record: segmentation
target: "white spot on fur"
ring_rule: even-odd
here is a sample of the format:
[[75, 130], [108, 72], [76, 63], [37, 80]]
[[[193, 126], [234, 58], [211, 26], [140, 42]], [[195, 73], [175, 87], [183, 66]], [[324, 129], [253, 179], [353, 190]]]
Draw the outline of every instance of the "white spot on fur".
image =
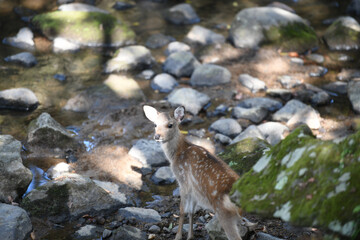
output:
[[289, 221], [291, 217], [291, 215], [290, 211], [292, 207], [291, 203], [289, 200], [288, 202], [281, 206], [281, 208], [275, 212], [273, 216], [275, 217], [279, 217], [280, 218], [284, 221]]
[[212, 196], [216, 196], [217, 194], [217, 190], [214, 190], [211, 194]]
[[264, 169], [266, 168], [266, 167], [269, 163], [271, 159], [271, 156], [266, 154], [267, 155], [265, 155], [259, 159], [255, 165], [253, 166], [253, 170], [256, 172], [260, 172]]

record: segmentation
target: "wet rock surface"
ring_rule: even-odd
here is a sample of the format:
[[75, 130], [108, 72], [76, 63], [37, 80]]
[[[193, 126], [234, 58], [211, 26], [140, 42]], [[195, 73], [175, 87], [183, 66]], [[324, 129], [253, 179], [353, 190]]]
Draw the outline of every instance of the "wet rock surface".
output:
[[179, 51], [180, 52], [171, 53], [173, 54], [169, 55], [164, 63], [163, 68], [164, 71], [177, 77], [187, 77], [191, 76], [193, 72], [200, 64], [197, 59], [193, 56], [193, 54], [189, 52]]
[[14, 47], [30, 51], [35, 50], [35, 44], [33, 40], [34, 35], [30, 28], [24, 27], [25, 28], [21, 28], [15, 37], [8, 37], [3, 39], [3, 43], [6, 44], [8, 44]]
[[39, 103], [39, 102], [36, 96], [30, 89], [24, 88], [16, 88], [12, 89], [9, 89], [1, 91], [0, 92], [0, 109], [8, 109], [23, 110], [27, 111], [36, 109]]
[[32, 67], [36, 65], [37, 63], [37, 61], [35, 57], [32, 53], [27, 52], [23, 52], [21, 53], [6, 57], [4, 60], [7, 62], [16, 63], [22, 65], [26, 67]]
[[221, 44], [225, 42], [225, 37], [220, 34], [214, 32], [209, 29], [203, 27], [198, 25], [196, 25], [191, 28], [190, 32], [186, 35], [185, 39], [191, 42], [192, 43], [196, 43], [204, 45], [213, 44]]
[[209, 64], [205, 64], [196, 68], [191, 77], [190, 81], [191, 85], [196, 86], [212, 86], [224, 84], [229, 83], [231, 78], [231, 73], [225, 68], [217, 65]]
[[3, 239], [12, 240], [23, 240], [28, 239], [32, 230], [32, 226], [31, 221], [26, 211], [19, 207], [6, 204], [0, 203], [0, 229], [1, 235]]
[[153, 80], [151, 82], [151, 87], [155, 90], [157, 90], [164, 93], [171, 92], [178, 84], [178, 83], [175, 78], [168, 74], [164, 73], [163, 73], [155, 76]]
[[172, 7], [166, 12], [165, 17], [168, 21], [174, 24], [192, 24], [196, 23], [200, 21], [200, 19], [190, 4], [184, 3], [183, 4], [179, 4]]

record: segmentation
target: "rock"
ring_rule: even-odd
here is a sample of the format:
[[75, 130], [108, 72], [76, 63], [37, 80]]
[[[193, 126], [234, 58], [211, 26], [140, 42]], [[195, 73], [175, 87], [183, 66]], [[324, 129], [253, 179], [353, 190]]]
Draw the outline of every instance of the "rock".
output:
[[64, 4], [58, 7], [59, 12], [60, 11], [69, 12], [67, 11], [74, 12], [74, 11], [81, 12], [94, 12], [108, 14], [110, 13], [107, 11], [94, 6], [82, 3], [70, 3], [68, 4]]
[[258, 97], [256, 98], [249, 98], [244, 100], [240, 102], [238, 106], [245, 108], [248, 108], [261, 107], [271, 112], [275, 111], [281, 108], [282, 107], [282, 103], [276, 100], [264, 97]]
[[36, 153], [37, 152], [42, 153], [46, 151], [48, 154], [58, 156], [58, 155], [62, 156], [70, 149], [74, 150], [78, 148], [79, 146], [77, 142], [68, 131], [51, 117], [48, 113], [44, 112], [39, 117], [29, 123], [27, 138], [25, 147], [32, 152]]
[[222, 134], [227, 136], [231, 138], [233, 138], [239, 134], [242, 130], [242, 129], [239, 123], [235, 120], [230, 118], [225, 118], [227, 119], [220, 119], [212, 123], [209, 128], [210, 131], [214, 131]]
[[329, 49], [334, 50], [345, 50], [360, 49], [360, 26], [358, 22], [353, 18], [349, 16], [344, 17], [340, 17], [326, 29], [323, 37]]
[[204, 45], [217, 44], [223, 44], [225, 41], [225, 37], [212, 31], [211, 30], [198, 25], [194, 25], [191, 29], [186, 36], [185, 39], [193, 43], [196, 43]]
[[199, 66], [200, 66], [200, 64], [196, 58], [194, 57], [192, 53], [188, 52], [181, 51], [179, 52], [175, 52], [168, 56], [163, 65], [163, 71], [173, 75], [177, 77], [190, 77], [195, 69]]
[[191, 74], [190, 84], [194, 86], [212, 86], [224, 84], [229, 83], [231, 79], [231, 75], [230, 71], [223, 67], [217, 65], [209, 64], [205, 64], [196, 68], [192, 75]]
[[319, 64], [322, 64], [324, 61], [324, 56], [323, 56], [319, 54], [312, 53], [306, 56], [307, 58], [308, 59], [315, 62]]
[[[183, 232], [187, 233], [188, 231], [189, 233], [190, 225], [191, 224], [184, 224], [183, 227]], [[179, 226], [174, 226], [176, 227], [172, 228], [171, 232], [175, 234], [177, 233]], [[196, 229], [197, 225], [198, 224], [193, 224], [193, 229]]]
[[136, 46], [130, 46], [121, 48], [115, 53], [115, 57], [106, 62], [104, 72], [107, 73], [136, 70], [139, 69], [143, 69], [150, 66], [154, 61], [150, 51], [146, 48], [137, 44]]
[[255, 123], [258, 123], [265, 119], [268, 113], [269, 112], [265, 109], [261, 107], [246, 108], [238, 107], [234, 107], [233, 109], [232, 116], [237, 119], [241, 118], [242, 119], [247, 119]]
[[319, 88], [307, 83], [304, 84], [305, 89], [302, 89], [295, 92], [294, 97], [299, 100], [303, 102], [310, 103], [313, 105], [323, 105], [328, 103], [332, 100], [331, 99], [330, 95], [325, 91], [323, 89]]
[[[19, 200], [26, 191], [32, 179], [32, 174], [30, 170], [24, 166], [21, 158], [21, 154], [22, 144], [9, 135], [0, 135], [0, 183], [1, 181], [0, 190], [0, 202], [8, 203], [13, 200]], [[0, 226], [1, 229], [1, 223]]]
[[46, 217], [50, 220], [56, 222], [61, 222], [69, 220], [74, 220], [84, 215], [84, 214], [95, 215], [105, 212], [110, 212], [117, 208], [127, 206], [124, 204], [114, 199], [102, 188], [98, 186], [90, 179], [77, 174], [66, 174], [59, 179], [54, 181], [50, 181], [40, 187], [33, 190], [24, 198], [21, 206], [33, 216], [36, 217]]
[[128, 193], [130, 188], [129, 186], [124, 184], [120, 184], [120, 185], [113, 182], [108, 182], [96, 180], [93, 180], [95, 184], [103, 189], [109, 194], [111, 198], [118, 202], [123, 206], [133, 206], [134, 204], [131, 194]]
[[118, 75], [112, 74], [104, 81], [104, 84], [116, 94], [118, 98], [125, 99], [132, 99], [139, 100], [141, 101], [145, 99], [145, 96], [137, 82], [133, 79], [133, 78], [122, 75]]
[[310, 128], [314, 129], [318, 129], [320, 126], [320, 118], [318, 117], [318, 113], [311, 107], [299, 101], [294, 99], [294, 100], [289, 101], [285, 106], [275, 113], [273, 115], [272, 119], [276, 121], [283, 121], [287, 122], [287, 125], [290, 126], [302, 124], [307, 124]]
[[129, 151], [129, 155], [135, 158], [141, 162], [146, 168], [164, 166], [169, 164], [169, 163], [161, 147], [160, 143], [154, 140], [140, 139], [135, 144]]
[[63, 109], [68, 111], [81, 112], [86, 112], [90, 110], [92, 106], [92, 105], [85, 93], [81, 93], [69, 99], [65, 105]]
[[151, 86], [154, 90], [158, 90], [160, 92], [166, 93], [171, 92], [177, 85], [178, 87], [178, 83], [175, 78], [170, 75], [166, 73], [163, 73], [156, 75], [154, 79], [151, 82]]
[[55, 179], [65, 174], [69, 173], [74, 170], [73, 169], [70, 165], [64, 162], [62, 162], [55, 165], [56, 166], [51, 166], [46, 172], [47, 177], [51, 179]]
[[140, 221], [146, 223], [158, 223], [161, 221], [161, 217], [158, 212], [152, 209], [139, 208], [135, 207], [125, 207], [127, 208], [122, 208], [118, 210], [117, 217], [121, 217], [126, 219], [130, 219], [134, 218], [138, 221]]
[[216, 107], [214, 111], [210, 112], [211, 111], [207, 111], [207, 116], [209, 117], [224, 116], [226, 115], [229, 108], [225, 105], [224, 104], [220, 104], [220, 105]]
[[320, 66], [319, 66], [314, 70], [309, 73], [310, 78], [311, 77], [321, 77], [325, 75], [328, 71], [328, 69], [324, 67]]
[[286, 75], [282, 75], [284, 76], [279, 77], [278, 81], [280, 82], [283, 87], [288, 89], [296, 87], [302, 84], [302, 81], [295, 78], [291, 76]]
[[347, 13], [351, 15], [355, 15], [360, 16], [360, 4], [359, 0], [352, 0], [348, 6], [347, 9]]
[[103, 233], [102, 234], [102, 239], [104, 239], [108, 238], [112, 235], [112, 231], [107, 229], [104, 229]]
[[267, 5], [269, 7], [274, 7], [282, 9], [288, 11], [292, 13], [296, 13], [294, 12], [296, 11], [287, 5], [283, 3], [275, 1], [276, 2], [273, 2]]
[[146, 239], [147, 236], [146, 233], [137, 228], [131, 226], [125, 225], [123, 225], [115, 230], [113, 233], [113, 239], [130, 240], [142, 240]]
[[343, 95], [346, 95], [347, 93], [347, 87], [348, 83], [340, 81], [335, 81], [337, 82], [334, 82], [327, 84], [323, 86], [324, 89], [331, 92], [336, 93]]
[[58, 37], [63, 38], [72, 43], [88, 47], [105, 47], [103, 46], [119, 47], [125, 45], [134, 44], [135, 40], [135, 34], [123, 21], [119, 21], [112, 15], [101, 12], [68, 11], [67, 11], [53, 11], [37, 15], [32, 19], [31, 23], [35, 26], [40, 29], [43, 34], [49, 39], [54, 39]]
[[35, 44], [33, 40], [34, 35], [33, 34], [31, 30], [27, 27], [22, 27], [24, 28], [21, 28], [15, 37], [8, 37], [3, 39], [3, 44], [7, 44], [14, 47], [30, 51], [34, 51], [35, 49]]
[[74, 237], [77, 239], [92, 239], [97, 236], [98, 237], [100, 237], [103, 230], [102, 228], [94, 225], [86, 225], [84, 226], [83, 226], [78, 230], [75, 232]]
[[[234, 186], [235, 192], [233, 196], [235, 202], [240, 203], [244, 211], [268, 217], [277, 217], [293, 225], [306, 226], [314, 226], [336, 232], [347, 237], [354, 236], [359, 227], [358, 216], [353, 211], [357, 208], [360, 191], [353, 191], [359, 187], [360, 177], [358, 173], [360, 166], [358, 147], [360, 143], [360, 131], [347, 137], [339, 143], [332, 141], [322, 141], [315, 138], [308, 127], [302, 126], [295, 130], [282, 141], [261, 157], [248, 174], [244, 174]], [[344, 161], [344, 167], [338, 165], [340, 161]]]
[[311, 104], [315, 105], [316, 106], [328, 104], [331, 100], [331, 99], [330, 95], [326, 92], [324, 91], [320, 91], [322, 92], [318, 92], [314, 94], [311, 98]]
[[284, 239], [272, 236], [272, 235], [265, 233], [261, 232], [257, 232], [256, 235], [256, 239], [259, 240], [284, 240]]
[[258, 126], [252, 125], [251, 125], [248, 127], [235, 138], [232, 140], [231, 144], [233, 144], [248, 138], [252, 138], [265, 139], [264, 135], [263, 135], [257, 127]]
[[218, 133], [216, 135], [215, 133], [214, 139], [224, 145], [226, 145], [230, 144], [232, 140], [228, 136]]
[[295, 14], [279, 8], [271, 7], [256, 7], [244, 9], [237, 14], [231, 25], [229, 33], [229, 37], [235, 47], [242, 48], [257, 48], [264, 43], [272, 43], [280, 47], [286, 51], [294, 51], [303, 52], [318, 46], [318, 40], [315, 31], [308, 25], [307, 21]]
[[159, 233], [161, 231], [160, 227], [156, 225], [153, 225], [149, 228], [149, 232], [152, 233]]
[[171, 42], [175, 41], [175, 39], [173, 37], [164, 35], [165, 34], [159, 33], [158, 34], [154, 34], [150, 36], [147, 40], [145, 44], [145, 46], [151, 49], [154, 49], [162, 47], [170, 43]]
[[360, 113], [360, 81], [350, 81], [348, 85], [348, 97], [350, 101], [355, 112]]
[[139, 75], [138, 73], [137, 77], [147, 80], [149, 80], [155, 76], [155, 72], [154, 71], [150, 69], [145, 69], [147, 70], [143, 70]]
[[342, 81], [348, 81], [352, 80], [356, 78], [360, 78], [360, 70], [356, 69], [342, 69], [340, 73], [337, 76], [337, 80]]
[[203, 93], [197, 91], [191, 88], [180, 88], [172, 91], [170, 95], [167, 97], [169, 102], [172, 106], [173, 107], [180, 106], [184, 106], [186, 111], [189, 112], [194, 115], [197, 115], [202, 108], [210, 101], [210, 97]]
[[126, 10], [133, 8], [135, 5], [125, 2], [122, 2], [116, 1], [114, 5], [111, 7], [114, 8], [114, 9], [119, 11]]
[[37, 61], [33, 54], [28, 52], [21, 52], [23, 53], [19, 53], [5, 58], [3, 59], [7, 62], [17, 63], [22, 65], [26, 67], [32, 67], [36, 65], [37, 63]]
[[168, 56], [172, 54], [173, 53], [183, 51], [188, 52], [192, 51], [191, 50], [190, 46], [184, 43], [176, 41], [169, 43], [165, 51], [165, 55]]
[[256, 93], [258, 91], [266, 90], [266, 84], [262, 81], [257, 78], [251, 76], [247, 74], [241, 74], [238, 79], [241, 84], [252, 91], [254, 93]]
[[27, 111], [36, 109], [39, 103], [39, 102], [35, 94], [30, 90], [26, 88], [12, 88], [14, 89], [9, 89], [1, 91], [0, 92], [0, 109], [6, 109], [23, 110]]
[[292, 57], [291, 59], [290, 57], [290, 63], [300, 65], [304, 65], [304, 60], [300, 58], [296, 57]]
[[53, 41], [53, 50], [55, 53], [68, 52], [75, 52], [79, 50], [80, 50], [81, 47], [80, 44], [75, 43], [71, 42], [68, 40], [64, 38], [60, 37], [56, 37]]
[[264, 151], [269, 149], [270, 145], [264, 140], [254, 137], [256, 136], [251, 136], [250, 138], [246, 138], [238, 141], [234, 144], [233, 142], [230, 146], [227, 146], [223, 152], [219, 154], [219, 157], [225, 161], [226, 163], [230, 165], [233, 170], [237, 172], [240, 176], [248, 172], [253, 166], [260, 158], [263, 154]]
[[[216, 217], [215, 217], [209, 221], [205, 226], [205, 228], [207, 231], [211, 240], [226, 240], [228, 239], [225, 234], [225, 233]], [[237, 225], [239, 226], [239, 232], [241, 237], [245, 237], [245, 236], [248, 232], [247, 228], [241, 225]]]
[[289, 101], [292, 97], [292, 92], [290, 90], [286, 89], [267, 89], [266, 92], [267, 95], [271, 97], [280, 98], [285, 101]]
[[30, 219], [28, 215], [25, 210], [19, 207], [6, 204], [0, 203], [0, 226], [1, 238], [5, 240], [25, 240], [29, 238], [32, 231], [32, 224]]
[[280, 123], [276, 122], [267, 122], [258, 126], [258, 129], [265, 139], [270, 145], [274, 145], [278, 143], [283, 139], [284, 139], [284, 134], [288, 132], [289, 132], [289, 128]]
[[170, 167], [164, 166], [165, 167], [160, 167], [151, 178], [152, 181], [156, 184], [170, 184], [174, 183], [176, 179], [175, 176], [172, 171]]
[[165, 19], [174, 24], [192, 24], [200, 22], [200, 18], [197, 15], [195, 11], [192, 7], [192, 6], [186, 3], [182, 3], [174, 6], [167, 11], [165, 15]]
[[61, 82], [65, 82], [67, 78], [67, 76], [63, 74], [57, 74], [53, 75], [53, 78]]

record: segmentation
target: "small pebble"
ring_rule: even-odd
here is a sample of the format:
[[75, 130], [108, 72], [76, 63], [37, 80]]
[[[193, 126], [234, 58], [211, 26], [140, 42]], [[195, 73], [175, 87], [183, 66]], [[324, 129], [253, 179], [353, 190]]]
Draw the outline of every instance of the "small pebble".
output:
[[161, 229], [160, 228], [160, 227], [156, 225], [152, 225], [149, 229], [149, 232], [152, 233], [159, 233]]
[[67, 76], [63, 74], [56, 74], [52, 77], [54, 77], [54, 79], [61, 81], [59, 82], [64, 82], [66, 80]]
[[102, 238], [105, 239], [111, 236], [112, 235], [112, 231], [107, 229], [106, 229], [103, 231]]

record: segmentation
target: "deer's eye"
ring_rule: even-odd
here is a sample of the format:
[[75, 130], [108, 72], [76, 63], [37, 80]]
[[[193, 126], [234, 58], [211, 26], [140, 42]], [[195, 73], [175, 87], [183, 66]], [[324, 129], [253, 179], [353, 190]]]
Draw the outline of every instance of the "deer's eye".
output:
[[170, 123], [169, 125], [168, 123], [168, 128], [172, 128], [173, 126], [174, 125]]
[[154, 123], [154, 127], [157, 127], [156, 123], [155, 125]]

